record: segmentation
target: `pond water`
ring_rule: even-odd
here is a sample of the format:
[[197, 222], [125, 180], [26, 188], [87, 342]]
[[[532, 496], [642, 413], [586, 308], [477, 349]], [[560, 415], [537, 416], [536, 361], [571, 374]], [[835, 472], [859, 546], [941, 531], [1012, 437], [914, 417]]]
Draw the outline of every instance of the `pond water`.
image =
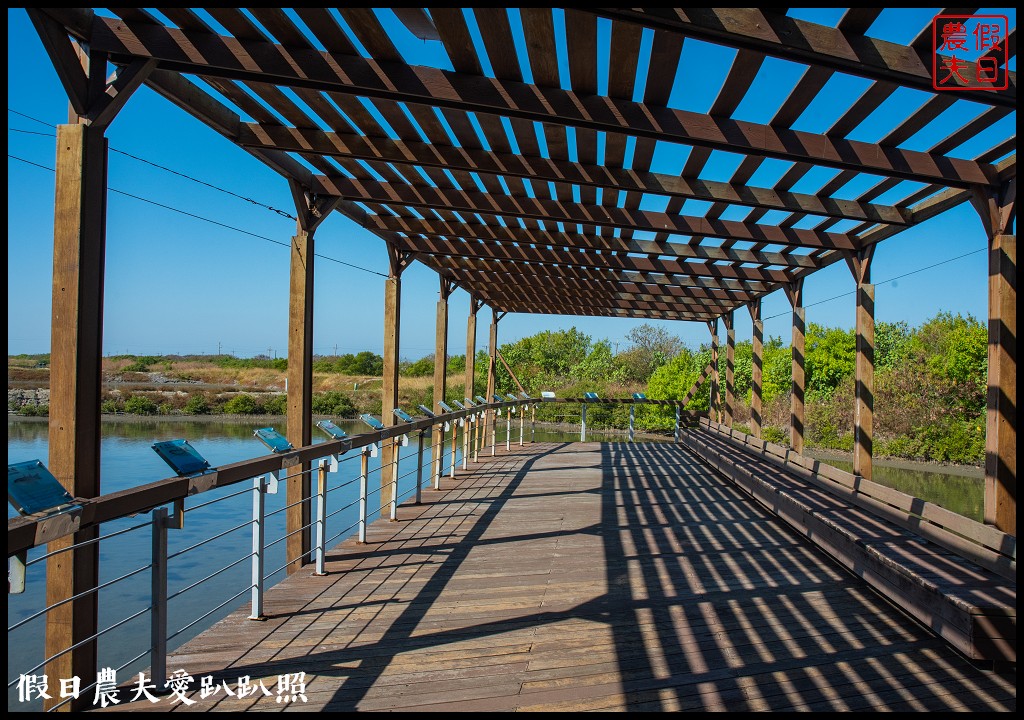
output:
[[[179, 646], [250, 600], [252, 531], [252, 483], [241, 483], [187, 499], [185, 528], [169, 531], [168, 610], [169, 650]], [[151, 515], [147, 514], [103, 524], [102, 534], [122, 533], [101, 543], [100, 583], [119, 580], [99, 591], [99, 629], [116, 626], [99, 638], [100, 667], [115, 668], [119, 682], [129, 681], [149, 666], [150, 604]], [[186, 438], [214, 467], [266, 455], [267, 450], [252, 434], [267, 423], [142, 420], [123, 421], [104, 421], [101, 454], [101, 474], [104, 494], [172, 476], [171, 470], [150, 447], [157, 441]], [[43, 669], [29, 670], [43, 660], [44, 615], [29, 619], [45, 605], [45, 563], [28, 565], [25, 593], [8, 596], [8, 625], [8, 656], [9, 710], [39, 709], [18, 701], [17, 684], [20, 673], [42, 674]], [[982, 479], [901, 468], [888, 468], [875, 464], [876, 480], [975, 519], [981, 519]], [[343, 458], [338, 472], [329, 476], [327, 536], [330, 548], [357, 530], [359, 454], [351, 453]], [[47, 423], [8, 420], [8, 463], [47, 459]], [[414, 495], [416, 483], [416, 441], [412, 438], [409, 446], [402, 449], [398, 490], [400, 502]], [[284, 489], [279, 494], [266, 496], [266, 543], [284, 537]], [[284, 578], [285, 543], [278, 540], [267, 548], [265, 566], [267, 588]], [[379, 458], [370, 458], [370, 509], [379, 508]], [[555, 431], [537, 428], [535, 441], [578, 441], [578, 431]], [[588, 431], [588, 441], [624, 441], [623, 435]], [[359, 421], [338, 421], [338, 425], [352, 435], [366, 430]], [[429, 449], [425, 450], [424, 482], [430, 484]], [[39, 547], [28, 554], [30, 562], [45, 552]], [[447, 435], [446, 471], [452, 449]], [[499, 425], [499, 442], [504, 439], [504, 424]], [[461, 447], [456, 450], [456, 462], [461, 466]], [[513, 442], [518, 441], [518, 429], [513, 426]], [[83, 689], [95, 679], [82, 679]], [[118, 625], [126, 618], [138, 613], [137, 617]], [[60, 682], [50, 679], [51, 690]]]

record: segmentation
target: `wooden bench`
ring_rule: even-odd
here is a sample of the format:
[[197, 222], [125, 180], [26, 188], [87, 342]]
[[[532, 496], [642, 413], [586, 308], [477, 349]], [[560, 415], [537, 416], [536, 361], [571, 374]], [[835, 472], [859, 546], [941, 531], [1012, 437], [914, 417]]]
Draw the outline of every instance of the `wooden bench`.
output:
[[920, 499], [864, 479], [805, 456], [702, 418], [698, 426], [683, 433], [682, 443], [794, 529], [909, 614], [927, 626], [972, 660], [1016, 662], [1016, 538]]

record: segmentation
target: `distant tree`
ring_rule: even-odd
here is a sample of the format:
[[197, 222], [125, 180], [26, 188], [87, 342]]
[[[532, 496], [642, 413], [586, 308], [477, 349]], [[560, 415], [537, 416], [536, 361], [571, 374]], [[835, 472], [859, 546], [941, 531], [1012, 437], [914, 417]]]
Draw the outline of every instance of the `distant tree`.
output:
[[627, 336], [630, 345], [620, 356], [620, 361], [625, 369], [626, 378], [635, 381], [646, 381], [656, 369], [677, 356], [683, 350], [684, 346], [680, 338], [671, 334], [663, 328], [646, 323], [632, 329]]

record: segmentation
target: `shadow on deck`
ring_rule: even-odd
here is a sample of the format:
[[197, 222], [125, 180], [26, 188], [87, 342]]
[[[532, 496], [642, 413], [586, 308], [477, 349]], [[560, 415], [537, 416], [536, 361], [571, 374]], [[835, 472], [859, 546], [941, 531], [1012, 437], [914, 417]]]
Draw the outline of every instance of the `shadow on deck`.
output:
[[[377, 521], [369, 528], [367, 545], [345, 540], [328, 555], [327, 576], [314, 577], [305, 569], [267, 592], [268, 621], [252, 622], [239, 610], [171, 655], [168, 670], [184, 669], [196, 679], [195, 704], [124, 702], [114, 710], [208, 710], [281, 709], [275, 685], [283, 674], [304, 672], [306, 702], [292, 703], [291, 709], [444, 711], [705, 710], [1014, 710], [1015, 671], [982, 671], [771, 516], [681, 446], [664, 443], [548, 443], [485, 457], [439, 491], [425, 490], [423, 505], [402, 505], [398, 522]], [[269, 691], [238, 699], [221, 689], [203, 699], [197, 681], [206, 674], [234, 689], [240, 677], [262, 678]]]

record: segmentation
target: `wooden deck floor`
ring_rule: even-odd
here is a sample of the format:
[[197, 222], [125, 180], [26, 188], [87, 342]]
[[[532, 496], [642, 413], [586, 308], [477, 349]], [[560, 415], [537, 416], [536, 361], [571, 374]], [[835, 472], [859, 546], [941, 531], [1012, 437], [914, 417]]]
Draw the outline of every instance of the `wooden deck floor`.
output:
[[[327, 577], [298, 573], [267, 592], [268, 622], [253, 622], [240, 610], [171, 655], [167, 668], [236, 684], [239, 677], [262, 678], [272, 696], [228, 697], [223, 690], [187, 706], [169, 701], [122, 703], [116, 710], [357, 710], [362, 711], [795, 710], [1015, 710], [1015, 671], [981, 671], [808, 545], [675, 444], [537, 444], [487, 457], [440, 491], [425, 490], [422, 506], [402, 505], [397, 524], [379, 520], [369, 529], [367, 546], [346, 541], [330, 552]], [[304, 671], [306, 702], [277, 703], [277, 676]]]

